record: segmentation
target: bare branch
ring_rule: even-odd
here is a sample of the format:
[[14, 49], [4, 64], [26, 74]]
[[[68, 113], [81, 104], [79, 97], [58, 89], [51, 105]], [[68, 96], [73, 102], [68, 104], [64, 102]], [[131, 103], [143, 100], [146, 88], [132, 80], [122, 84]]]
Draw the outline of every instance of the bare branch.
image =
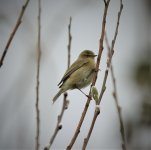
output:
[[[53, 143], [55, 138], [60, 130], [62, 129], [62, 125], [60, 124], [62, 120], [64, 112], [68, 107], [69, 101], [68, 102], [67, 97], [68, 95], [66, 91], [64, 94], [64, 96], [63, 103], [60, 115], [58, 115], [58, 120], [56, 126], [56, 127], [53, 134], [51, 138], [48, 146], [43, 149], [45, 150], [49, 150], [51, 147]], [[68, 69], [70, 65], [71, 53], [71, 43], [72, 39], [71, 32], [71, 24], [72, 20], [71, 16], [69, 20], [68, 31], [68, 43], [67, 47], [68, 51], [68, 60], [67, 67]]]
[[110, 54], [111, 56], [110, 55], [109, 60], [107, 64], [108, 66], [109, 69], [110, 67], [110, 66], [113, 54], [114, 54], [114, 47], [117, 36], [118, 32], [119, 24], [121, 14], [123, 7], [123, 5], [122, 0], [120, 0], [120, 11], [118, 12], [118, 16], [116, 28], [113, 40], [112, 41]]
[[64, 95], [63, 103], [62, 107], [61, 112], [58, 116], [58, 119], [56, 127], [53, 134], [51, 138], [48, 146], [43, 149], [45, 150], [49, 150], [53, 143], [55, 138], [58, 133], [62, 128], [62, 124], [61, 123], [64, 112], [66, 110], [68, 106], [66, 105], [68, 105], [67, 94], [66, 92]]
[[[111, 72], [111, 76], [113, 85], [113, 93], [112, 93], [114, 98], [116, 107], [117, 109], [118, 115], [120, 126], [120, 130], [122, 141], [122, 150], [126, 150], [126, 142], [125, 135], [124, 124], [122, 116], [122, 112], [121, 112], [122, 110], [119, 104], [119, 102], [117, 94], [117, 90], [116, 79], [114, 73], [114, 71], [112, 63], [111, 62], [110, 68]], [[108, 55], [110, 55], [110, 46], [108, 40], [107, 35], [106, 33], [105, 39], [108, 50]]]
[[[88, 133], [88, 134], [87, 138], [85, 138], [83, 143], [82, 150], [85, 150], [90, 137], [94, 126], [96, 120], [98, 115], [99, 115], [100, 111], [100, 108], [98, 107], [96, 107], [94, 114], [94, 115], [90, 129]], [[97, 105], [96, 104], [96, 106], [97, 106]]]
[[[114, 49], [113, 51], [115, 43], [118, 32], [119, 22], [121, 14], [123, 7], [122, 0], [120, 0], [120, 12], [119, 10], [118, 15], [116, 27], [114, 37], [112, 41], [111, 53], [112, 54], [108, 55], [107, 62], [107, 64], [104, 76], [103, 83], [100, 94], [98, 103], [96, 104], [99, 105], [100, 105], [100, 103], [102, 99], [104, 92], [106, 88], [106, 83], [108, 75], [109, 69], [109, 68], [111, 64], [112, 57], [114, 53]], [[94, 113], [94, 115], [89, 131], [87, 136], [84, 140], [83, 145], [83, 150], [85, 149], [87, 145], [91, 135], [93, 129], [96, 121], [97, 117], [100, 113]], [[98, 110], [98, 107], [96, 107], [95, 112], [99, 111]]]
[[68, 47], [67, 45], [68, 51], [68, 66], [67, 64], [68, 68], [70, 67], [71, 53], [71, 42], [72, 38], [71, 33], [71, 24], [72, 18], [70, 17], [68, 28]]
[[36, 111], [36, 129], [35, 148], [37, 150], [39, 150], [40, 144], [40, 117], [39, 102], [39, 87], [40, 83], [39, 79], [40, 73], [40, 68], [41, 52], [41, 0], [38, 0], [38, 41], [37, 52], [38, 56], [37, 61], [37, 69], [36, 84], [36, 105], [35, 103]]
[[13, 33], [11, 33], [6, 45], [1, 57], [0, 62], [0, 69], [2, 67], [3, 63], [3, 62], [8, 51], [8, 49], [15, 34], [22, 21], [22, 16], [23, 18], [24, 13], [29, 2], [29, 0], [26, 0], [25, 4], [22, 6], [22, 9], [20, 13], [15, 26], [12, 32]]
[[103, 0], [105, 5], [107, 5], [107, 4], [106, 0]]
[[[103, 44], [105, 32], [106, 22], [106, 18], [109, 4], [110, 0], [108, 0], [106, 4], [105, 5], [103, 17], [102, 26], [101, 39], [100, 37], [99, 50], [97, 60], [96, 68], [96, 72], [91, 86], [94, 86], [96, 82], [99, 68], [101, 57], [103, 49]], [[81, 127], [87, 112], [91, 99], [90, 92], [89, 93], [89, 98], [88, 98], [83, 111], [79, 122], [74, 134], [71, 140], [69, 145], [67, 146], [67, 150], [70, 150], [74, 144], [80, 132], [80, 129]], [[91, 87], [90, 90], [91, 92]]]

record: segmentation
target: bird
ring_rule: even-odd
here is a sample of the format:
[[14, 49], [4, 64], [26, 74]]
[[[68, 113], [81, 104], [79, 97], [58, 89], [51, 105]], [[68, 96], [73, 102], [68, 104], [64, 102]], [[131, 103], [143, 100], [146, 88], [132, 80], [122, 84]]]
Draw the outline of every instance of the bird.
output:
[[58, 85], [60, 89], [56, 95], [55, 95], [53, 99], [53, 103], [57, 100], [60, 95], [68, 90], [78, 89], [79, 90], [83, 93], [81, 89], [87, 87], [92, 81], [96, 68], [95, 59], [93, 59], [97, 56], [93, 51], [89, 50], [85, 50], [81, 52], [78, 57], [75, 61], [66, 71], [64, 75]]

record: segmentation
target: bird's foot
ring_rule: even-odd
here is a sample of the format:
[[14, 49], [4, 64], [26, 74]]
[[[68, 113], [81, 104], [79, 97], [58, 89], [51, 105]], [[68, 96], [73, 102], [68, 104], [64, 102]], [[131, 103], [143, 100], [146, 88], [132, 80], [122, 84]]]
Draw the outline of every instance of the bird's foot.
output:
[[99, 69], [95, 69], [95, 72], [101, 71], [101, 69], [97, 68]]
[[88, 95], [85, 94], [85, 95], [88, 99], [92, 100], [92, 96]]

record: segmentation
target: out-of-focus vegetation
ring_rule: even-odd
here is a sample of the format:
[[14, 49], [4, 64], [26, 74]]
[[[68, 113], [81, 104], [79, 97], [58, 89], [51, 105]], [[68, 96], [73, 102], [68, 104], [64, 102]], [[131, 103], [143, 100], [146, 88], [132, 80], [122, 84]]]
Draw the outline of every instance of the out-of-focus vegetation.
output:
[[137, 149], [135, 148], [137, 148], [145, 150], [150, 150], [151, 148], [151, 66], [150, 53], [150, 49], [145, 58], [141, 59], [141, 58], [137, 60], [139, 60], [136, 64], [133, 70], [133, 78], [136, 85], [136, 86], [141, 94], [140, 98], [141, 102], [138, 109], [137, 115], [135, 120], [128, 120], [127, 125], [127, 139], [129, 147]]

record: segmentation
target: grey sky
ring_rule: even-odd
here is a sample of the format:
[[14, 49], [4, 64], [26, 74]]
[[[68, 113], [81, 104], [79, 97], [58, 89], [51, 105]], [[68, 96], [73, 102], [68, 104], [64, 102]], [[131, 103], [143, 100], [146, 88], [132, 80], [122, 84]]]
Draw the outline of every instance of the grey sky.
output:
[[[68, 41], [67, 26], [71, 15], [73, 19], [71, 30], [73, 38], [72, 43], [71, 63], [75, 60], [80, 52], [85, 49], [89, 49], [97, 53], [99, 44], [103, 10], [104, 6], [103, 1], [92, 0], [42, 0], [42, 55], [40, 75], [40, 101], [41, 123], [41, 148], [47, 145], [56, 123], [57, 116], [60, 111], [62, 103], [62, 96], [53, 106], [50, 101], [58, 89], [57, 85], [65, 71], [67, 66], [67, 47]], [[4, 62], [4, 66], [0, 70], [0, 149], [34, 149], [35, 127], [35, 104], [36, 64], [37, 24], [37, 0], [31, 0], [26, 11], [21, 25], [14, 38]], [[150, 45], [149, 33], [150, 29], [149, 12], [147, 1], [137, 0], [123, 0], [124, 7], [121, 18], [118, 37], [115, 46], [115, 53], [113, 59], [113, 63], [118, 86], [118, 93], [121, 107], [122, 105], [123, 119], [125, 120], [129, 117], [136, 118], [135, 111], [139, 102], [139, 94], [136, 87], [130, 79], [133, 64], [138, 61], [139, 57], [145, 55], [143, 49], [147, 49]], [[101, 105], [101, 113], [96, 122], [88, 147], [90, 149], [120, 149], [121, 143], [118, 118], [113, 98], [111, 94], [112, 90], [112, 84], [109, 76], [107, 83], [107, 89], [103, 97]], [[64, 149], [69, 143], [80, 117], [85, 104], [86, 98], [77, 90], [69, 91], [69, 97], [70, 101], [69, 108], [65, 113], [62, 123], [63, 128], [58, 135], [53, 145], [52, 149]], [[8, 38], [13, 28], [18, 15], [25, 0], [0, 0], [0, 57]], [[110, 3], [107, 21], [107, 32], [111, 43], [115, 29], [117, 14], [119, 7], [119, 0], [115, 0]], [[73, 147], [77, 149], [81, 148], [83, 140], [87, 133], [93, 114], [96, 104], [92, 101], [88, 112], [77, 141]], [[107, 49], [105, 48], [103, 52], [98, 80], [96, 85], [99, 90], [101, 88], [106, 62]], [[89, 87], [83, 90], [88, 94]]]

